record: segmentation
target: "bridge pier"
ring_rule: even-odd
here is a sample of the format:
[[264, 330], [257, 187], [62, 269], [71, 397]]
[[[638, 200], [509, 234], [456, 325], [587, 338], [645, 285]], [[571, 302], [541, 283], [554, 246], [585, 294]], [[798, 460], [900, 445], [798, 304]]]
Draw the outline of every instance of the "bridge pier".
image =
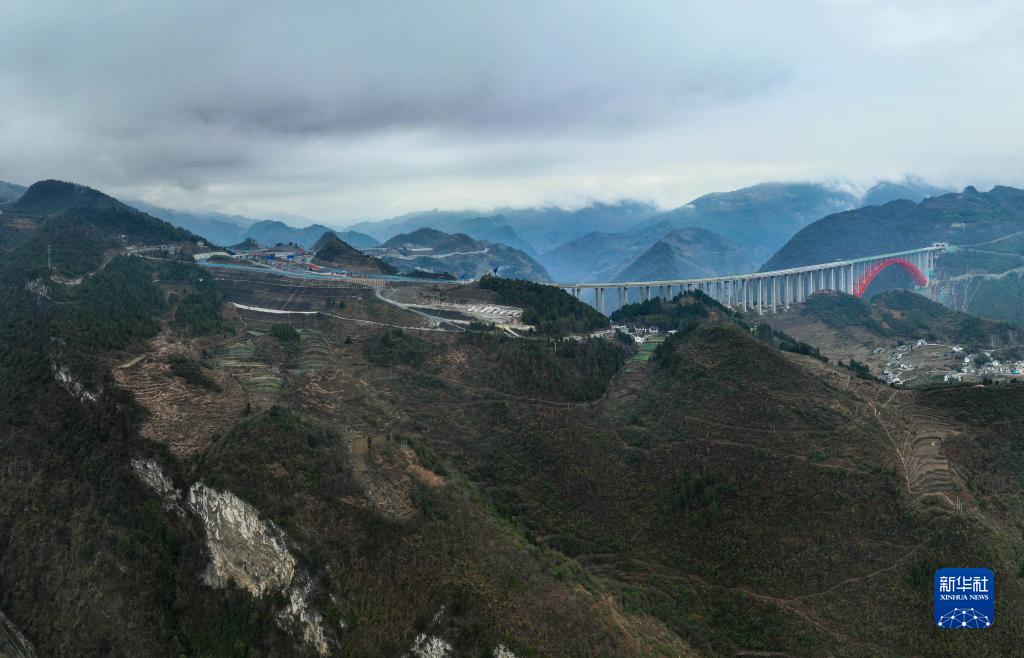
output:
[[553, 284], [579, 299], [583, 299], [585, 290], [593, 290], [593, 304], [601, 313], [608, 313], [608, 288], [615, 288], [617, 308], [632, 302], [630, 291], [636, 289], [636, 301], [650, 300], [656, 295], [661, 299], [673, 299], [677, 285], [679, 294], [698, 291], [728, 307], [740, 309], [745, 312], [755, 310], [760, 316], [769, 311], [775, 313], [789, 309], [792, 304], [803, 302], [817, 291], [828, 290], [860, 295], [879, 272], [895, 264], [902, 266], [927, 293], [931, 292], [934, 279], [936, 253], [947, 249], [945, 244], [936, 243], [932, 246], [895, 253], [774, 271], [674, 281], [625, 282], [611, 284], [591, 283]]

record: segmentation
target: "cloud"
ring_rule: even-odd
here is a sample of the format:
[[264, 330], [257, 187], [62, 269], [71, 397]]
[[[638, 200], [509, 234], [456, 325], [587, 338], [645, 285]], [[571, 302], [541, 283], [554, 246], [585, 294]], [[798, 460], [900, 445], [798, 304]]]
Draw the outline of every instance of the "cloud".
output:
[[209, 3], [186, 0], [174, 3], [26, 3], [5, 9], [0, 26], [0, 177], [23, 181], [59, 175], [158, 203], [254, 212], [290, 211], [328, 219], [380, 216], [424, 207], [495, 206], [634, 196], [676, 206], [701, 193], [771, 179], [799, 177], [869, 179], [915, 172], [942, 183], [990, 177], [1010, 184], [1024, 179], [1016, 158], [1024, 138], [1015, 127], [1024, 101], [1012, 82], [1024, 61], [1024, 18], [1014, 2], [888, 2], [877, 0], [687, 3], [548, 2], [544, 3], [412, 2]]

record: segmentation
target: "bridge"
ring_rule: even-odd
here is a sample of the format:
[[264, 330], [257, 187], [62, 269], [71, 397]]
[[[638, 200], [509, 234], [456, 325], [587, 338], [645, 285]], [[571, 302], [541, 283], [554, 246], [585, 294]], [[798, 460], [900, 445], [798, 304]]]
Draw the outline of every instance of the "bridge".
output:
[[874, 279], [883, 271], [891, 267], [903, 268], [918, 286], [928, 287], [932, 282], [936, 255], [950, 248], [946, 243], [934, 243], [930, 246], [892, 253], [831, 262], [781, 270], [690, 279], [599, 283], [554, 283], [580, 300], [592, 298], [594, 307], [606, 313], [609, 292], [614, 292], [615, 309], [630, 301], [630, 291], [637, 291], [638, 302], [656, 297], [668, 299], [682, 292], [697, 290], [729, 307], [761, 314], [789, 308], [791, 304], [802, 303], [813, 293], [824, 290], [838, 291], [862, 297]]

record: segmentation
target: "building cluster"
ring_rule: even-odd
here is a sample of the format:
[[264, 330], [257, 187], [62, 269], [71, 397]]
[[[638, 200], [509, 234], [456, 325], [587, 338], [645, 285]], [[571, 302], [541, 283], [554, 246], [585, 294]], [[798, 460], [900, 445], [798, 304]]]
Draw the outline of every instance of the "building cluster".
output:
[[670, 330], [664, 333], [657, 327], [632, 326], [625, 324], [613, 325], [608, 329], [591, 334], [596, 337], [613, 337], [618, 333], [631, 337], [636, 344], [643, 344], [655, 338], [659, 338], [663, 339], [665, 336], [675, 334], [677, 330]]
[[302, 265], [312, 268], [317, 267], [310, 264], [313, 254], [308, 252], [300, 246], [288, 245], [279, 245], [269, 248], [262, 248], [251, 251], [214, 251], [195, 254], [194, 259], [198, 261], [214, 259], [231, 260], [250, 265], [259, 265], [275, 267]]
[[[890, 359], [886, 364], [883, 370], [883, 380], [888, 384], [899, 386], [907, 381], [901, 378], [916, 367], [904, 359], [913, 348], [911, 345], [898, 345], [893, 351]], [[914, 346], [923, 346], [927, 344], [922, 338]], [[879, 353], [878, 349], [875, 353]]]
[[961, 381], [964, 375], [976, 375], [980, 377], [1005, 376], [1018, 376], [1024, 374], [1024, 360], [1003, 362], [997, 359], [993, 359], [991, 352], [985, 351], [981, 356], [977, 354], [968, 354], [963, 357], [963, 363], [958, 369], [954, 369], [944, 375], [944, 381]]

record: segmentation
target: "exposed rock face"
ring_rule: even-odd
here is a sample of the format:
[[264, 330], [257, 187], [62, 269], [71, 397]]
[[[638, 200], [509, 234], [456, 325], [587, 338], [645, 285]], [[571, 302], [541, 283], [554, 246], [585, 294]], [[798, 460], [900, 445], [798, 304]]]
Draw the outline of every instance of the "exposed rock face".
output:
[[59, 366], [55, 363], [51, 363], [51, 368], [54, 373], [55, 380], [61, 384], [68, 392], [83, 402], [95, 402], [99, 399], [97, 395], [87, 390], [73, 375], [67, 367], [63, 366]]
[[416, 637], [410, 650], [410, 655], [414, 658], [450, 658], [453, 654], [453, 648], [451, 644], [439, 637], [421, 633]]
[[284, 533], [271, 522], [260, 519], [256, 509], [230, 492], [219, 492], [197, 481], [189, 490], [188, 506], [205, 524], [211, 561], [204, 576], [205, 582], [212, 587], [225, 587], [233, 582], [259, 599], [271, 591], [283, 593], [287, 601], [286, 607], [278, 613], [277, 618], [282, 627], [298, 626], [305, 642], [324, 656], [329, 652], [321, 615], [310, 607], [308, 598], [313, 586], [307, 575], [297, 571], [295, 559], [288, 550]]
[[[312, 580], [297, 567], [296, 559], [288, 549], [286, 536], [273, 522], [261, 519], [253, 506], [227, 491], [220, 492], [198, 481], [187, 491], [187, 508], [201, 520], [206, 530], [207, 546], [211, 561], [203, 575], [204, 582], [211, 587], [220, 588], [234, 584], [259, 599], [271, 593], [281, 593], [287, 602], [275, 615], [279, 625], [288, 632], [300, 635], [305, 643], [324, 656], [331, 651], [324, 627], [322, 615], [310, 606], [309, 599], [313, 589]], [[167, 505], [184, 515], [181, 493], [153, 460], [132, 459], [132, 466], [139, 478], [160, 495]]]
[[493, 658], [516, 658], [516, 655], [510, 650], [502, 644], [498, 644], [494, 649], [492, 653]]
[[35, 658], [36, 654], [32, 646], [24, 636], [2, 612], [0, 612], [0, 658]]
[[172, 481], [162, 471], [155, 460], [145, 460], [136, 458], [131, 461], [132, 467], [138, 477], [162, 498], [167, 508], [173, 510], [181, 516], [185, 516], [185, 511], [181, 504], [181, 494], [174, 486]]
[[198, 515], [205, 525], [211, 562], [203, 578], [211, 587], [224, 587], [233, 581], [238, 587], [248, 590], [253, 596], [261, 598], [270, 591], [285, 591], [295, 577], [295, 561], [285, 545], [284, 534], [271, 522], [261, 520], [253, 507], [230, 492], [219, 492], [197, 482], [189, 489], [188, 504], [191, 510]]

